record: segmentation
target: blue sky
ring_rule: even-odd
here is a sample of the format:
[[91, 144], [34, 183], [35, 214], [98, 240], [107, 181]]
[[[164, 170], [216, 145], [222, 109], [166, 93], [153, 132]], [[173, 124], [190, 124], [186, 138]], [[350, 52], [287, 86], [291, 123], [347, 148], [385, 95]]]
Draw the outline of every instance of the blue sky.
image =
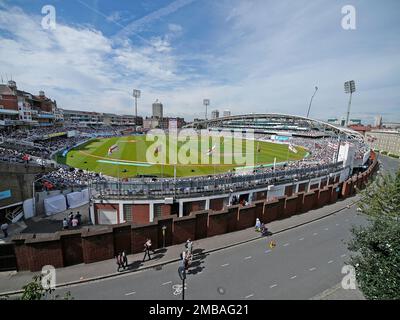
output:
[[[142, 96], [139, 102], [139, 113], [150, 116], [152, 102], [158, 99], [164, 103], [166, 115], [176, 115], [191, 119], [204, 116], [203, 97], [211, 100], [211, 109], [229, 109], [235, 114], [267, 112], [278, 112], [304, 115], [315, 86], [319, 87], [312, 106], [311, 117], [322, 119], [345, 116], [348, 98], [343, 91], [343, 82], [352, 79], [356, 80], [357, 90], [353, 97], [352, 117], [372, 121], [375, 115], [382, 114], [384, 121], [400, 121], [400, 23], [398, 17], [400, 2], [369, 0], [358, 1], [302, 0], [291, 1], [277, 0], [242, 1], [238, 0], [148, 0], [138, 1], [72, 0], [66, 1], [0, 0], [0, 74], [4, 77], [12, 75], [20, 88], [34, 92], [42, 89], [63, 108], [128, 114], [133, 112], [132, 88], [142, 89]], [[356, 30], [344, 30], [341, 25], [342, 7], [350, 4], [356, 8]], [[43, 16], [41, 12], [43, 5], [53, 5], [56, 10], [56, 30], [44, 30], [41, 25]]]

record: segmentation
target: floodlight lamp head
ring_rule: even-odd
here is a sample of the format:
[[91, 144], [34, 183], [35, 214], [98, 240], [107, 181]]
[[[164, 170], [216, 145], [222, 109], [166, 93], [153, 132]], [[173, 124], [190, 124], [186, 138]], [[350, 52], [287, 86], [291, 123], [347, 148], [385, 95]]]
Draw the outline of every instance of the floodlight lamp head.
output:
[[140, 90], [134, 89], [133, 92], [133, 96], [136, 98], [140, 98], [141, 92]]

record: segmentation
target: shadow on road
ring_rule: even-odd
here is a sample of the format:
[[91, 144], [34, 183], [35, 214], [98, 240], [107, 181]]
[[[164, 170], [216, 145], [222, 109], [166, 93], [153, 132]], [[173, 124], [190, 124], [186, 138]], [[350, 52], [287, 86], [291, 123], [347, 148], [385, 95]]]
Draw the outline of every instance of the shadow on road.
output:
[[198, 248], [193, 250], [193, 259], [187, 271], [187, 274], [190, 275], [194, 275], [204, 270], [204, 262], [205, 258], [210, 254], [203, 253], [204, 251], [204, 249], [203, 249]]

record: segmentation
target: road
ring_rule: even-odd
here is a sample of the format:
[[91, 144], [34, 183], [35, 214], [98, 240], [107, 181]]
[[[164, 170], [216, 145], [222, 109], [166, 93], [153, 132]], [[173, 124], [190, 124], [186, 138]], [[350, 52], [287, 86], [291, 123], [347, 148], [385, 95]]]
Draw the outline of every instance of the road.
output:
[[[309, 224], [295, 228], [279, 234], [208, 254], [203, 255], [200, 259], [194, 261], [186, 279], [187, 287], [185, 294], [185, 299], [211, 300], [235, 299], [309, 299], [339, 283], [345, 275], [341, 273], [343, 267], [349, 260], [350, 254], [345, 243], [351, 239], [351, 227], [368, 223], [365, 216], [357, 212], [356, 205], [348, 209]], [[100, 281], [60, 289], [56, 292], [61, 295], [68, 290], [75, 299], [107, 299], [180, 300], [181, 296], [175, 292], [181, 283], [177, 271], [179, 263], [172, 263], [157, 269], [146, 270]], [[399, 161], [385, 157], [381, 159], [383, 166], [382, 171], [394, 171], [399, 168]], [[268, 246], [271, 240], [275, 241], [276, 247], [272, 249]]]

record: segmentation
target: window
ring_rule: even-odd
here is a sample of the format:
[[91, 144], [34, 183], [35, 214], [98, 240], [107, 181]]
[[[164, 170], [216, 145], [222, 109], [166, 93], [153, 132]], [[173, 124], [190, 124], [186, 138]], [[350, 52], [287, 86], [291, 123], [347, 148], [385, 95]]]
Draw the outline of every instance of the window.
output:
[[134, 221], [132, 219], [132, 205], [128, 204], [125, 204], [123, 208], [124, 221], [125, 220], [126, 222], [130, 222]]

